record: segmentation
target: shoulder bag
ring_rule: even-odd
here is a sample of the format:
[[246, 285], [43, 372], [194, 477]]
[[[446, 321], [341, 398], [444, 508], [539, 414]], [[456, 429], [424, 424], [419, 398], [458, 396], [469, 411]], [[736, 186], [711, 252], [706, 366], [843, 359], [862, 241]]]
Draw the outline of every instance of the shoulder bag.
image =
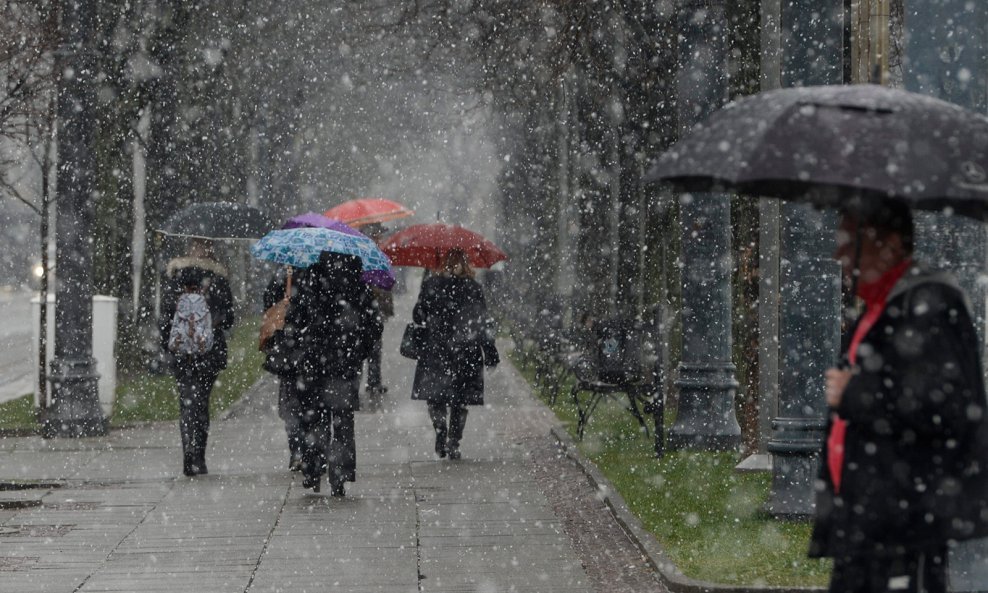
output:
[[419, 359], [425, 351], [428, 334], [427, 327], [416, 323], [410, 323], [405, 326], [399, 351], [402, 356], [415, 360]]
[[283, 299], [279, 301], [264, 311], [260, 328], [259, 343], [259, 350], [264, 351], [267, 343], [276, 331], [283, 329], [285, 322], [285, 318], [291, 294], [292, 276], [292, 271], [290, 267], [287, 273], [285, 294]]

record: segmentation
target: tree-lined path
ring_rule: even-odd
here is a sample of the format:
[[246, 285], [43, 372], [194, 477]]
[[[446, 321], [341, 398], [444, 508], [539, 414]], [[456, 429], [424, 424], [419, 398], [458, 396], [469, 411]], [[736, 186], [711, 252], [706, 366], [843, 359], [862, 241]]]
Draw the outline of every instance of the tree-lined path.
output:
[[382, 402], [367, 402], [357, 417], [358, 477], [341, 500], [300, 488], [301, 477], [288, 472], [284, 430], [275, 413], [276, 383], [265, 378], [224, 419], [214, 423], [208, 456], [210, 475], [194, 479], [182, 477], [178, 428], [172, 423], [114, 431], [106, 438], [44, 441], [33, 436], [0, 441], [0, 482], [31, 479], [62, 486], [0, 493], [0, 589], [19, 593], [123, 591], [160, 592], [325, 591], [615, 591], [626, 581], [628, 591], [656, 585], [645, 565], [577, 469], [553, 447], [548, 431], [550, 412], [532, 399], [519, 375], [506, 363], [488, 375], [487, 407], [471, 409], [460, 462], [440, 461], [433, 454], [431, 427], [424, 404], [408, 400], [413, 365], [396, 354], [403, 318], [412, 303], [403, 302], [385, 337], [385, 379], [391, 389]]

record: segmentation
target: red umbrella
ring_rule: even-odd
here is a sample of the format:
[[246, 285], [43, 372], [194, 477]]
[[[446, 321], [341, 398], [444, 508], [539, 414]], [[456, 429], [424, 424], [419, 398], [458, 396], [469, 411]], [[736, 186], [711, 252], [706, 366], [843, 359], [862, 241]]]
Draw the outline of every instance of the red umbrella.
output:
[[414, 215], [413, 211], [396, 202], [380, 198], [361, 198], [347, 201], [324, 212], [326, 217], [342, 221], [352, 227], [356, 227], [374, 223], [382, 223]]
[[463, 227], [438, 223], [413, 225], [388, 237], [380, 247], [391, 260], [392, 265], [424, 267], [434, 269], [441, 268], [443, 257], [452, 249], [461, 249], [466, 253], [471, 265], [478, 268], [488, 268], [496, 263], [508, 259], [507, 255], [493, 243], [479, 234]]

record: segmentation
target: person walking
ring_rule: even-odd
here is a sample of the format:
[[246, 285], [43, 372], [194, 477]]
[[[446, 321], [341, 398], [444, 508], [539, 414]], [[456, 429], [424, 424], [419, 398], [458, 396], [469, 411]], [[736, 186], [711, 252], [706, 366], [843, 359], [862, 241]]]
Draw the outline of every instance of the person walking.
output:
[[388, 388], [383, 384], [382, 375], [383, 324], [394, 315], [393, 297], [391, 291], [372, 287], [372, 293], [375, 305], [382, 319], [381, 330], [374, 338], [367, 361], [367, 377], [366, 392], [371, 396], [380, 396], [388, 392]]
[[937, 593], [947, 591], [947, 545], [988, 534], [988, 412], [976, 330], [964, 294], [949, 275], [928, 270], [913, 260], [913, 222], [907, 207], [890, 202], [866, 214], [842, 214], [836, 256], [843, 265], [846, 284], [857, 285], [856, 294], [864, 303], [864, 311], [850, 330], [845, 367], [825, 371], [826, 402], [832, 414], [822, 452], [815, 520], [809, 556], [835, 558], [829, 591], [844, 593], [903, 591]]
[[412, 400], [426, 400], [435, 433], [435, 452], [440, 458], [461, 459], [460, 446], [467, 416], [467, 405], [483, 405], [484, 384], [483, 367], [496, 367], [499, 358], [489, 326], [486, 304], [482, 289], [476, 281], [466, 255], [462, 250], [455, 249], [446, 254], [441, 272], [430, 275], [423, 283], [418, 300], [413, 310], [413, 321], [426, 327], [426, 341], [418, 359], [413, 385]]
[[[366, 391], [369, 396], [381, 396], [388, 391], [382, 380], [382, 357], [383, 323], [394, 316], [393, 296], [391, 291], [375, 287], [371, 287], [373, 297], [382, 319], [381, 332], [375, 336], [367, 361], [367, 370]], [[381, 223], [374, 223], [363, 226], [362, 231], [379, 245], [387, 234], [387, 230]]]
[[[278, 405], [278, 416], [284, 423], [289, 449], [289, 470], [295, 472], [300, 471], [302, 466], [302, 449], [303, 433], [301, 427], [302, 410], [297, 391], [297, 370], [289, 365], [281, 365], [271, 371], [276, 373], [279, 382]], [[276, 271], [263, 294], [263, 305], [266, 311], [291, 295], [286, 295], [286, 290], [290, 284], [288, 274], [297, 274], [297, 270], [284, 265]], [[294, 328], [290, 326], [280, 330], [285, 335], [293, 337], [276, 341], [266, 348], [288, 349], [293, 340]], [[287, 352], [280, 352], [276, 355], [289, 359], [292, 355]]]
[[[187, 477], [208, 473], [205, 458], [210, 422], [209, 415], [209, 403], [213, 387], [219, 374], [227, 365], [227, 344], [225, 334], [234, 324], [233, 301], [226, 268], [217, 261], [210, 240], [193, 239], [186, 255], [170, 260], [166, 266], [165, 281], [162, 294], [159, 328], [163, 347], [174, 354], [172, 369], [178, 387], [180, 414], [179, 424], [183, 451], [183, 472]], [[176, 321], [180, 321], [185, 332], [205, 330], [190, 327], [185, 312], [178, 309], [181, 300], [183, 305], [189, 300], [182, 298], [193, 294], [201, 296], [210, 320], [208, 349], [204, 351], [193, 351], [176, 347], [176, 332], [172, 331]]]
[[356, 474], [356, 447], [354, 429], [354, 413], [359, 405], [359, 378], [363, 360], [368, 356], [374, 336], [380, 332], [380, 318], [375, 308], [370, 290], [361, 279], [361, 263], [358, 257], [324, 252], [318, 263], [299, 274], [298, 291], [292, 296], [286, 316], [286, 325], [294, 328], [297, 347], [300, 353], [297, 382], [297, 394], [301, 406], [302, 458], [303, 486], [319, 493], [322, 474], [327, 472], [333, 496], [344, 496], [345, 482], [354, 481]]

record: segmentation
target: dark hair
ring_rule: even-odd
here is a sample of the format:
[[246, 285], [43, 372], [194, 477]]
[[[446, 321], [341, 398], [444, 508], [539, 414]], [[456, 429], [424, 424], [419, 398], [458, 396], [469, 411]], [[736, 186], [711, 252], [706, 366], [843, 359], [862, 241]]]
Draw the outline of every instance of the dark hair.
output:
[[190, 268], [181, 268], [176, 272], [175, 279], [176, 284], [184, 290], [199, 290], [203, 275]]
[[858, 215], [859, 225], [872, 227], [883, 237], [893, 234], [898, 235], [901, 239], [903, 247], [907, 253], [912, 253], [914, 248], [914, 227], [912, 213], [908, 206], [899, 201], [889, 200], [884, 200], [877, 206], [862, 212]]
[[[451, 276], [456, 275], [473, 278], [475, 273], [470, 265], [468, 257], [464, 250], [457, 248], [452, 248], [446, 255], [443, 262], [443, 271]], [[461, 272], [458, 274], [454, 273], [459, 265]]]
[[321, 252], [318, 263], [310, 268], [313, 279], [323, 284], [325, 288], [331, 287], [338, 292], [354, 291], [363, 284], [361, 280], [362, 266], [361, 260], [358, 256], [331, 252]]

